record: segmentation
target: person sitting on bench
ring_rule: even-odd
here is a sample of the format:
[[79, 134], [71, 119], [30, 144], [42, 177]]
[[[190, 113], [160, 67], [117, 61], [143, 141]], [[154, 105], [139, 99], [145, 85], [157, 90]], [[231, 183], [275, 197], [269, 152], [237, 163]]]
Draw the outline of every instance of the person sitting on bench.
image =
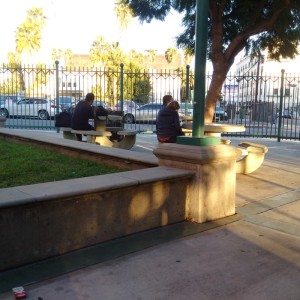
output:
[[[85, 98], [85, 100], [82, 100], [78, 102], [74, 110], [72, 117], [71, 124], [71, 128], [75, 130], [95, 130], [95, 128], [90, 124], [89, 123], [89, 119], [94, 119], [99, 109], [98, 107], [93, 108], [92, 105], [95, 97], [93, 93], [88, 93]], [[78, 141], [82, 141], [82, 135], [80, 134], [76, 134], [77, 139]]]

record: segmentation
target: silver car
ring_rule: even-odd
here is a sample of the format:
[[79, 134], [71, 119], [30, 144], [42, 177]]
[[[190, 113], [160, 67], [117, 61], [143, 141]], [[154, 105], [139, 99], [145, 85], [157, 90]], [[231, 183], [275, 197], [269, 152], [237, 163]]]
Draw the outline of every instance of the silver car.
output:
[[137, 108], [130, 110], [128, 110], [124, 111], [124, 121], [125, 123], [144, 122], [155, 122], [158, 114], [159, 110], [163, 108], [163, 105], [159, 103], [148, 103]]
[[36, 117], [42, 120], [45, 120], [53, 118], [57, 112], [62, 112], [61, 108], [56, 108], [54, 101], [42, 98], [24, 98], [14, 103], [12, 102], [6, 102], [0, 106], [0, 114], [5, 115], [7, 119], [11, 116], [22, 117]]
[[[126, 123], [141, 122], [145, 123], [146, 122], [152, 123], [156, 121], [157, 117], [159, 111], [164, 107], [162, 103], [151, 102], [151, 103], [146, 104], [141, 106], [130, 112], [127, 111], [124, 116], [124, 122]], [[178, 112], [179, 116], [184, 116], [184, 110], [183, 112], [180, 108]]]

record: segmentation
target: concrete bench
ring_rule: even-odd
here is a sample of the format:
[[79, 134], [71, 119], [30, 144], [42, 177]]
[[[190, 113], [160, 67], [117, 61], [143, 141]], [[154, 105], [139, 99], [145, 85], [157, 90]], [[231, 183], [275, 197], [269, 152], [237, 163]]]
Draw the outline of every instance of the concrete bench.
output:
[[71, 133], [75, 135], [78, 134], [79, 134], [87, 136], [87, 142], [90, 143], [96, 143], [96, 138], [99, 137], [107, 137], [112, 135], [111, 132], [107, 131], [103, 131], [85, 130], [73, 130], [72, 128]]
[[128, 130], [121, 130], [117, 131], [117, 134], [110, 138], [104, 137], [97, 137], [96, 139], [96, 143], [101, 145], [103, 146], [116, 148], [127, 149], [127, 150], [131, 149], [134, 145], [136, 141], [136, 136], [137, 132], [136, 131]]
[[262, 164], [264, 160], [265, 153], [269, 152], [267, 147], [263, 145], [250, 142], [242, 142], [238, 144], [242, 153], [242, 154], [238, 159], [236, 165], [236, 173], [241, 174], [248, 174], [253, 172], [257, 170]]
[[70, 127], [58, 127], [59, 130], [63, 132], [63, 136], [65, 139], [76, 140], [77, 140], [77, 139], [74, 133], [70, 132], [72, 131], [72, 128]]

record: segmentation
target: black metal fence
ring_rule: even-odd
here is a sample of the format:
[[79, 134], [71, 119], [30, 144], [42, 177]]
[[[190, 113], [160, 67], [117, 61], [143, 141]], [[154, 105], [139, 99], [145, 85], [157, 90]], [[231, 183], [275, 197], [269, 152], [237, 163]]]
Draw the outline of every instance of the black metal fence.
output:
[[[174, 99], [180, 102], [193, 102], [193, 90], [194, 76], [188, 67], [176, 70], [124, 70], [122, 63], [119, 69], [78, 69], [64, 68], [57, 63], [53, 66], [48, 67], [10, 66], [4, 65], [0, 67], [0, 114], [8, 113], [6, 127], [15, 128], [47, 130], [55, 130], [54, 123], [54, 115], [59, 112], [60, 100], [62, 96], [71, 98], [70, 105], [74, 105], [89, 92], [93, 92], [98, 100], [104, 101], [112, 110], [120, 109], [124, 110], [124, 114], [138, 114], [138, 109], [127, 106], [127, 101], [134, 101], [137, 106], [153, 102], [161, 103], [162, 97], [166, 94], [172, 94]], [[216, 105], [216, 114], [215, 121], [233, 124], [243, 124], [246, 128], [246, 132], [231, 135], [237, 136], [264, 137], [282, 139], [300, 140], [300, 74], [287, 74], [282, 70], [281, 74], [263, 75], [257, 75], [229, 74], [224, 83], [220, 97]], [[146, 118], [142, 121], [126, 124], [126, 127], [134, 129], [140, 132], [155, 132], [155, 121]], [[36, 98], [52, 100], [47, 104], [33, 103]], [[22, 106], [17, 104], [17, 99], [32, 99]], [[207, 90], [211, 80], [211, 74], [207, 74]], [[47, 114], [37, 114], [42, 110], [46, 110]], [[182, 108], [183, 113], [189, 112]], [[158, 112], [153, 111], [152, 116]]]

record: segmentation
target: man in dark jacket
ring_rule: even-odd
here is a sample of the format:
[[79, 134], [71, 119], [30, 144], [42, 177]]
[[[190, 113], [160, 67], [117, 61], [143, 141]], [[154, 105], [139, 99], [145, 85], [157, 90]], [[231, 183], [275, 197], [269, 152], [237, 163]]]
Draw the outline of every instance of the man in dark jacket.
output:
[[[85, 100], [83, 100], [79, 101], [75, 108], [72, 116], [71, 125], [72, 129], [77, 130], [95, 130], [95, 128], [90, 124], [89, 123], [89, 119], [94, 119], [97, 112], [97, 108], [94, 109], [92, 106], [94, 99], [94, 94], [92, 93], [88, 93], [85, 98]], [[77, 140], [82, 141], [82, 135], [80, 134], [76, 134], [77, 138]]]
[[[180, 125], [178, 111], [173, 108], [167, 106], [173, 101], [173, 100], [172, 96], [168, 95], [166, 95], [163, 99], [163, 105], [167, 102], [165, 107], [159, 111], [157, 118], [156, 123], [157, 138], [159, 142], [166, 143], [175, 143], [176, 141], [177, 136], [182, 135], [183, 135], [183, 133]], [[172, 101], [164, 101], [166, 99], [169, 100], [171, 96], [171, 100]], [[170, 96], [166, 98], [165, 98], [166, 96]]]

